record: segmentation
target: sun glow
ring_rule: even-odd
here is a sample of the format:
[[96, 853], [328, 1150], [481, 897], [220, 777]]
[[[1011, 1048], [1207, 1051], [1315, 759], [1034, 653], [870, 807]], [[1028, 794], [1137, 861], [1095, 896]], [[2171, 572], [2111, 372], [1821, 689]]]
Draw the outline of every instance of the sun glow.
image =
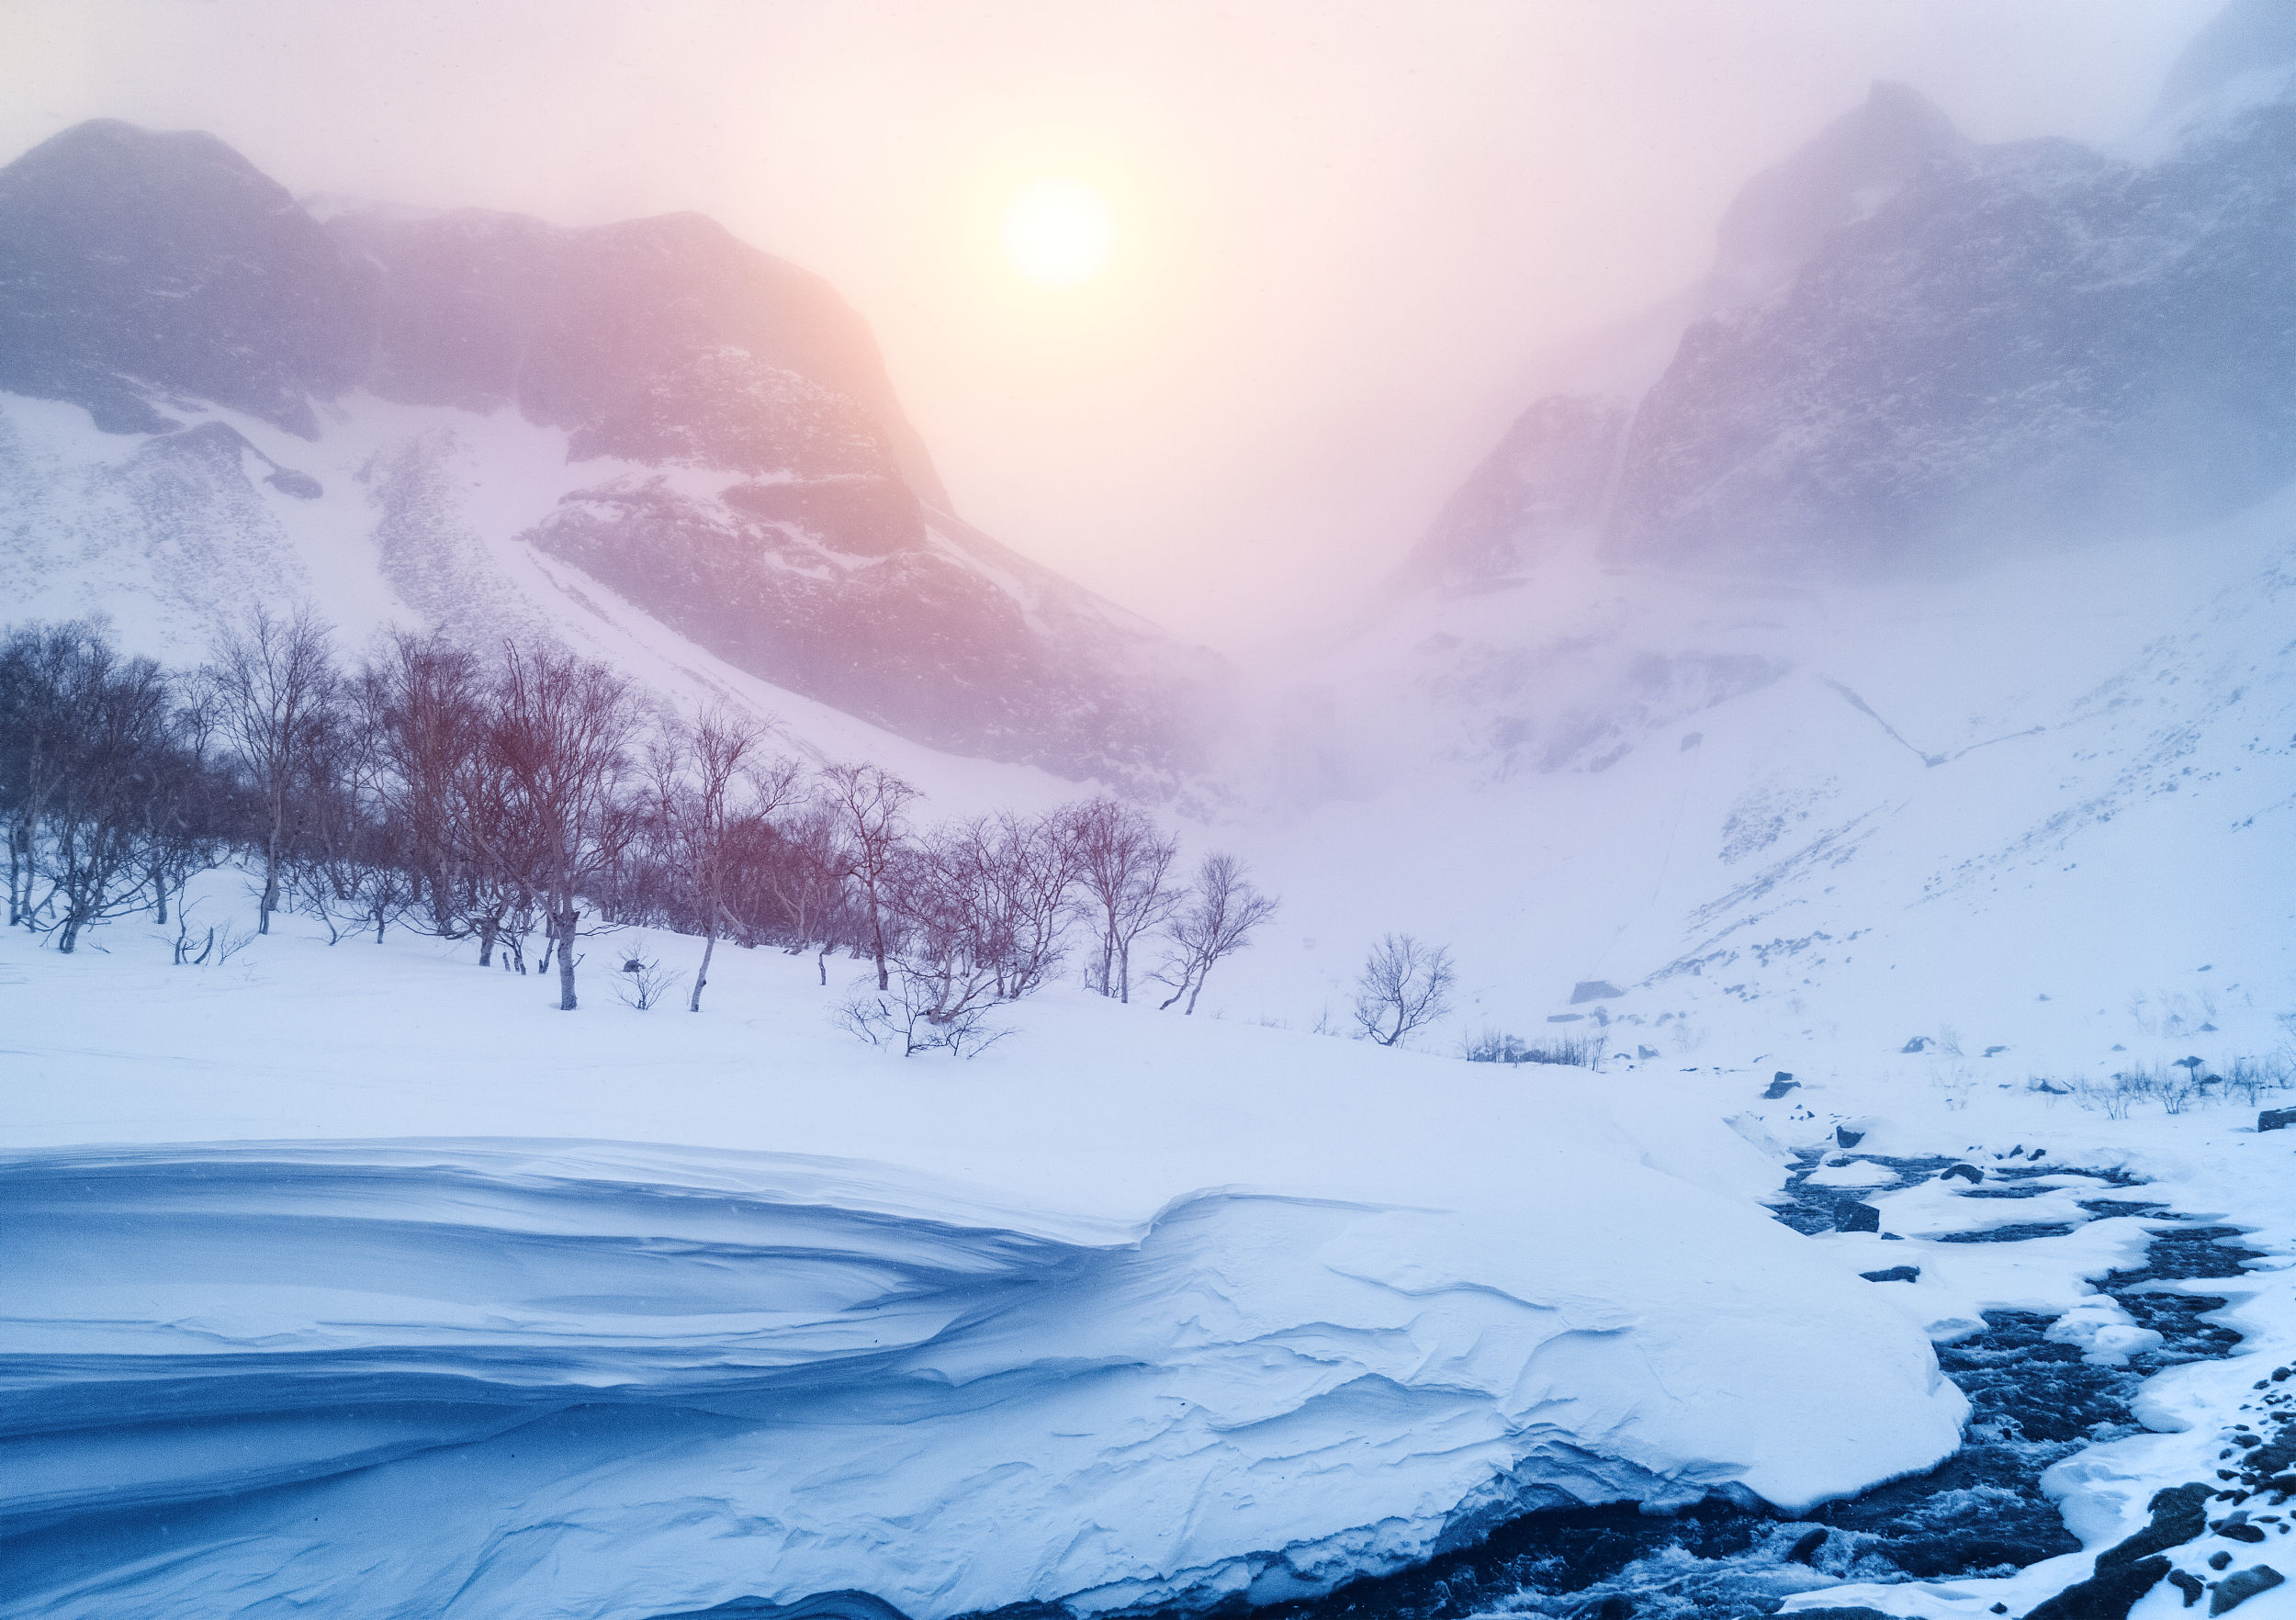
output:
[[1111, 260], [1116, 240], [1115, 216], [1104, 196], [1091, 185], [1075, 179], [1045, 177], [1023, 186], [1007, 200], [1003, 215], [1001, 239], [1007, 262], [1024, 279], [1044, 289], [1058, 290], [1077, 287], [1097, 277]]

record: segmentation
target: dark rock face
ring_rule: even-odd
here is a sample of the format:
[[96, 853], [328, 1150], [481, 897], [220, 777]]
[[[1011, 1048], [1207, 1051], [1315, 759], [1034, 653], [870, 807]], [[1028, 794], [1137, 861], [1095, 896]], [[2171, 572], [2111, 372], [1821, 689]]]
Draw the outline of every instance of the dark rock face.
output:
[[[571, 562], [725, 660], [866, 719], [965, 753], [1072, 760], [1154, 734], [1158, 718], [1057, 662], [1024, 621], [1024, 605], [987, 579], [973, 557], [931, 540], [907, 487], [881, 475], [839, 480], [737, 485], [716, 501], [701, 501], [670, 489], [662, 477], [609, 484], [568, 497], [530, 536], [539, 550]], [[1004, 573], [1041, 573], [1006, 553]]]
[[0, 389], [81, 403], [107, 432], [156, 433], [175, 425], [150, 396], [173, 392], [242, 410], [308, 438], [317, 433], [310, 400], [333, 397], [358, 376], [366, 343], [362, 280], [336, 242], [284, 191], [222, 142], [204, 133], [159, 134], [109, 120], [77, 125], [0, 170]]
[[[385, 581], [413, 611], [459, 632], [465, 605], [502, 597], [456, 507], [455, 446], [474, 413], [507, 412], [564, 433], [568, 464], [602, 463], [595, 477], [535, 496], [521, 539], [572, 565], [737, 668], [929, 745], [1152, 788], [1173, 779], [1194, 663], [1152, 631], [953, 519], [928, 454], [899, 410], [868, 327], [824, 281], [690, 214], [575, 230], [499, 213], [313, 215], [218, 140], [101, 121], [67, 130], [0, 171], [0, 391], [79, 403], [107, 433], [152, 435], [130, 460], [130, 493], [168, 556], [240, 556], [239, 582], [291, 595], [299, 582], [258, 554], [285, 544], [255, 483], [300, 501], [322, 498], [322, 481], [265, 455], [223, 421], [182, 422], [224, 407], [312, 439], [360, 395], [443, 412], [363, 461]], [[472, 633], [548, 633], [545, 615]], [[208, 609], [189, 574], [176, 594]]]
[[2296, 1128], [2296, 1108], [2262, 1110], [2258, 1116], [2257, 1129], [2260, 1132]]
[[897, 477], [930, 504], [948, 503], [925, 452], [900, 414], [866, 325], [823, 280], [741, 242], [706, 218], [685, 214], [580, 230], [559, 229], [516, 216], [466, 211], [425, 219], [355, 214], [330, 222], [329, 231], [374, 275], [372, 387], [386, 399], [486, 411], [513, 403], [528, 420], [569, 431], [569, 455], [766, 473], [797, 465], [819, 474], [874, 473]]
[[1406, 564], [1406, 576], [1453, 590], [1489, 590], [1514, 583], [1528, 563], [1600, 528], [1607, 486], [1632, 415], [1626, 401], [1557, 395], [1530, 406], [1445, 508]]

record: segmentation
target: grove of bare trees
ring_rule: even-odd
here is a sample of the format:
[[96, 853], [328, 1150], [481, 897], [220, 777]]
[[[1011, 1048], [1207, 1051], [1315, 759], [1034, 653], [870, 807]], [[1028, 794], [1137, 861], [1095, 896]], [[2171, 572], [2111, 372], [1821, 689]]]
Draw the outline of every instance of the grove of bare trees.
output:
[[[683, 722], [603, 666], [541, 642], [474, 649], [433, 635], [393, 634], [349, 661], [314, 614], [254, 611], [218, 632], [209, 661], [185, 674], [118, 652], [102, 624], [31, 624], [0, 636], [0, 835], [6, 848], [7, 919], [70, 952], [99, 924], [140, 911], [165, 923], [197, 873], [228, 866], [244, 872], [257, 933], [283, 910], [315, 917], [331, 941], [387, 939], [392, 928], [476, 944], [478, 965], [514, 975], [556, 971], [558, 1007], [575, 1011], [584, 941], [625, 925], [671, 928], [698, 941], [686, 1008], [698, 1013], [719, 942], [812, 954], [822, 986], [838, 951], [871, 962], [872, 982], [838, 1012], [848, 1029], [906, 1051], [974, 1051], [995, 1036], [985, 1015], [1049, 984], [1075, 956], [1089, 988], [1128, 1001], [1144, 948], [1165, 1007], [1193, 1012], [1213, 966], [1244, 948], [1277, 909], [1232, 856], [1211, 853], [1184, 875], [1177, 839], [1141, 808], [1112, 798], [921, 824], [917, 788], [872, 761], [810, 763], [775, 749], [770, 727], [723, 709]], [[667, 969], [632, 951], [648, 983], [630, 1005], [655, 1007]], [[175, 960], [205, 961], [207, 952], [186, 933]]]

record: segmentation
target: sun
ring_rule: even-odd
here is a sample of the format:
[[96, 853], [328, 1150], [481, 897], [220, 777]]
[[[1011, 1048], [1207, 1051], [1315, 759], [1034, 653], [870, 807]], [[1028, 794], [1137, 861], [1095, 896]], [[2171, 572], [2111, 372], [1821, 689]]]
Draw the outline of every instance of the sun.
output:
[[1104, 196], [1090, 184], [1071, 178], [1047, 177], [1025, 185], [1009, 198], [1003, 212], [1001, 240], [1007, 264], [1024, 279], [1044, 289], [1062, 290], [1078, 287], [1098, 276], [1110, 263], [1116, 242], [1116, 217]]

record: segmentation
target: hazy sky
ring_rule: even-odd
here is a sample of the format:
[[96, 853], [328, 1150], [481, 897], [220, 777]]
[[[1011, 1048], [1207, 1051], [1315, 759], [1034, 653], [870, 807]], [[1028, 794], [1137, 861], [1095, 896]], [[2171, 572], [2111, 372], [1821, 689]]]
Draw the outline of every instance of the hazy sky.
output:
[[[0, 159], [91, 115], [216, 131], [294, 191], [516, 209], [570, 223], [692, 208], [829, 277], [868, 318], [961, 512], [1024, 551], [1178, 630], [1233, 645], [1254, 626], [1329, 609], [1391, 564], [1522, 404], [1541, 345], [1667, 296], [1704, 269], [1715, 220], [1739, 185], [1890, 76], [1915, 84], [1980, 140], [2053, 133], [2110, 141], [2141, 118], [2168, 62], [2217, 0], [0, 0]], [[1016, 276], [998, 252], [999, 210], [1014, 189], [1046, 175], [1082, 179], [1108, 196], [1119, 231], [1110, 271], [1080, 289], [1046, 292]]]

